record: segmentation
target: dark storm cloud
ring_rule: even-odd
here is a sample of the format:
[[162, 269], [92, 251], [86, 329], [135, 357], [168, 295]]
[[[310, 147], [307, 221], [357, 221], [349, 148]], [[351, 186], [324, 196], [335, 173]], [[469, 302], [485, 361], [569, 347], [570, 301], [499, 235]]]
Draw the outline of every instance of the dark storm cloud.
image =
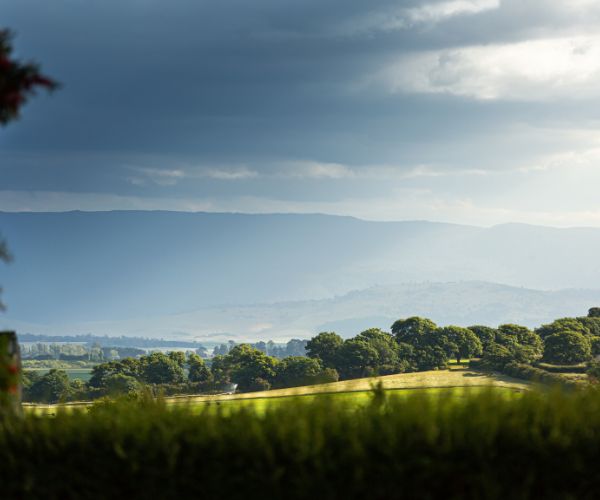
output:
[[[21, 121], [0, 132], [1, 189], [15, 202], [22, 192], [89, 193], [153, 199], [146, 207], [165, 199], [211, 198], [211, 203], [245, 197], [275, 200], [283, 207], [299, 202], [337, 200], [349, 204], [363, 196], [386, 199], [405, 195], [403, 189], [434, 193], [428, 205], [443, 206], [450, 199], [481, 191], [482, 180], [469, 172], [508, 172], [536, 162], [541, 154], [550, 155], [575, 146], [564, 144], [562, 129], [592, 127], [599, 116], [596, 96], [575, 102], [557, 99], [540, 102], [524, 100], [528, 87], [514, 100], [504, 95], [506, 85], [490, 85], [462, 47], [493, 47], [596, 30], [600, 10], [588, 1], [453, 0], [439, 1], [279, 0], [165, 1], [151, 0], [0, 0], [2, 22], [17, 32], [15, 44], [20, 56], [39, 59], [47, 72], [65, 83], [62, 90], [51, 97], [41, 96], [30, 102]], [[444, 60], [452, 61], [467, 77], [440, 66]], [[491, 86], [499, 98], [483, 100], [478, 97]], [[431, 54], [434, 67], [410, 57]], [[464, 88], [471, 76], [478, 88]], [[32, 201], [24, 195], [23, 207]]]
[[[336, 143], [335, 151], [340, 151], [339, 140], [373, 130], [374, 124], [385, 144], [390, 120], [397, 123], [391, 140], [420, 129], [420, 109], [427, 115], [443, 115], [446, 110], [438, 103], [418, 103], [353, 89], [351, 84], [379, 70], [389, 58], [407, 50], [468, 42], [472, 30], [479, 36], [482, 29], [465, 29], [461, 22], [444, 30], [423, 30], [427, 23], [401, 29], [380, 31], [377, 25], [386, 14], [400, 16], [404, 10], [416, 7], [415, 2], [312, 1], [298, 2], [252, 1], [196, 2], [181, 0], [170, 2], [109, 0], [102, 2], [21, 0], [5, 4], [5, 20], [19, 32], [18, 47], [22, 53], [40, 58], [51, 73], [65, 82], [65, 89], [50, 100], [38, 102], [27, 111], [27, 123], [8, 131], [5, 146], [10, 149], [34, 149], [183, 152], [221, 158], [226, 148], [229, 155], [299, 156], [308, 144], [331, 155], [329, 144]], [[437, 120], [428, 120], [428, 127], [434, 134]], [[376, 140], [371, 146], [386, 148]]]

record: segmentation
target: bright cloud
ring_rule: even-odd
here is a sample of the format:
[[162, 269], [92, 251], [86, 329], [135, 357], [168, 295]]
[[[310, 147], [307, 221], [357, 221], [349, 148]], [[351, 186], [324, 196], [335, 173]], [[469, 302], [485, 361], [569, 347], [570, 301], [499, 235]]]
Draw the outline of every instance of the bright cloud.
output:
[[353, 169], [345, 165], [334, 163], [300, 160], [302, 161], [288, 161], [283, 164], [283, 169], [280, 175], [287, 177], [291, 177], [315, 179], [342, 179], [355, 177], [355, 173]]
[[594, 35], [550, 39], [532, 40], [507, 44], [468, 47], [416, 53], [401, 57], [397, 63], [383, 71], [382, 77], [393, 92], [403, 92], [451, 94], [485, 100], [508, 99], [537, 101], [558, 98], [578, 99], [600, 96], [600, 36]]
[[141, 175], [129, 177], [129, 181], [133, 184], [138, 185], [143, 185], [148, 180], [160, 186], [171, 186], [177, 184], [177, 182], [186, 176], [184, 171], [180, 169], [168, 169], [146, 168], [136, 168], [135, 170]]
[[350, 36], [368, 33], [397, 31], [424, 24], [436, 24], [456, 16], [477, 14], [492, 9], [497, 9], [500, 5], [500, 0], [451, 0], [432, 3], [425, 3], [416, 7], [407, 8], [402, 7], [384, 10], [375, 10], [364, 13], [360, 16], [343, 21], [334, 29], [335, 33]]
[[427, 22], [438, 22], [448, 18], [460, 15], [476, 14], [488, 10], [497, 9], [500, 5], [500, 0], [453, 0], [444, 2], [425, 4], [415, 8], [408, 9], [406, 12], [408, 18], [412, 23]]
[[168, 169], [137, 167], [130, 167], [137, 174], [126, 178], [132, 184], [140, 186], [150, 182], [160, 186], [173, 186], [183, 179], [191, 179], [206, 178], [225, 181], [232, 181], [248, 179], [256, 177], [258, 173], [243, 166], [229, 169], [225, 168], [186, 168]]
[[230, 181], [249, 179], [257, 177], [258, 173], [245, 167], [239, 167], [241, 168], [229, 169], [211, 169], [204, 171], [196, 173], [195, 177], [206, 177], [219, 180], [232, 180]]

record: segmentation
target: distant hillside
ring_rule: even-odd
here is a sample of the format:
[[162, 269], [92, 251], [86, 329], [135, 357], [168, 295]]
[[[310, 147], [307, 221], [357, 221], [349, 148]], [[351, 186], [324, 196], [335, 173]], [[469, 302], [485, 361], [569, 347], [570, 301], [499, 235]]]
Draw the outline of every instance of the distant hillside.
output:
[[[0, 231], [8, 240], [16, 260], [9, 266], [0, 266], [0, 284], [5, 288], [4, 299], [9, 308], [8, 316], [0, 317], [0, 325], [29, 324], [58, 328], [62, 325], [108, 322], [122, 324], [141, 318], [162, 318], [208, 308], [214, 311], [223, 306], [241, 305], [329, 298], [376, 285], [380, 287], [410, 282], [486, 281], [537, 289], [600, 288], [600, 229], [558, 229], [514, 224], [483, 228], [426, 222], [369, 222], [347, 217], [316, 215], [255, 215], [130, 211], [132, 212], [0, 213]], [[450, 308], [443, 309], [433, 292], [418, 292], [423, 310], [430, 310], [430, 316], [452, 317]], [[478, 308], [478, 318], [496, 322], [498, 309], [491, 306], [488, 312]], [[212, 324], [201, 330], [222, 331], [230, 327]], [[388, 313], [373, 310], [368, 314], [388, 317]], [[330, 315], [321, 322], [345, 320]], [[468, 314], [462, 305], [453, 315]], [[173, 325], [169, 332], [188, 332]], [[144, 329], [134, 333], [145, 335]]]
[[66, 322], [61, 325], [35, 324], [12, 321], [17, 331], [56, 334], [90, 332], [99, 335], [107, 333], [196, 340], [204, 343], [221, 342], [233, 339], [238, 341], [285, 340], [292, 338], [308, 338], [319, 331], [333, 330], [348, 338], [369, 327], [378, 327], [388, 330], [395, 319], [416, 315], [429, 317], [440, 325], [453, 324], [461, 325], [486, 324], [493, 326], [503, 323], [513, 322], [534, 327], [559, 317], [585, 315], [590, 307], [600, 304], [600, 290], [567, 290], [547, 292], [481, 282], [407, 284], [392, 286], [378, 286], [329, 299], [246, 305], [207, 307], [179, 315], [149, 316], [119, 321], [89, 322]]

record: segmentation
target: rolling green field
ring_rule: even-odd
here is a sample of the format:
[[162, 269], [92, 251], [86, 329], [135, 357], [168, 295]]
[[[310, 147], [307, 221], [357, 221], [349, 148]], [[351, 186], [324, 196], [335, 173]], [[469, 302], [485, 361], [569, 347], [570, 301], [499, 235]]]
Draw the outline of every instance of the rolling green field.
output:
[[[269, 409], [275, 409], [294, 402], [312, 403], [326, 398], [344, 408], [351, 410], [368, 406], [375, 396], [374, 390], [358, 391], [314, 394], [298, 396], [291, 396], [243, 398], [207, 402], [171, 401], [167, 403], [172, 406], [188, 406], [195, 410], [211, 410], [225, 412], [234, 411], [243, 408], [250, 409], [262, 414]], [[398, 399], [407, 398], [411, 396], [424, 396], [432, 399], [450, 397], [454, 399], [460, 399], [491, 390], [510, 397], [522, 393], [522, 390], [514, 388], [501, 386], [496, 387], [482, 386], [475, 386], [471, 387], [450, 387], [444, 388], [440, 387], [416, 389], [389, 389], [385, 391], [386, 396]]]
[[[380, 384], [387, 394], [401, 397], [410, 395], [421, 394], [434, 397], [443, 396], [459, 397], [491, 389], [510, 395], [526, 390], [531, 384], [502, 375], [492, 375], [467, 369], [461, 365], [454, 365], [450, 369], [400, 374], [349, 380], [339, 382], [309, 386], [239, 394], [173, 396], [164, 398], [167, 405], [196, 407], [200, 410], [208, 406], [216, 408], [250, 407], [262, 412], [270, 406], [278, 406], [300, 398], [306, 401], [313, 401], [317, 398], [328, 397], [352, 407], [358, 407], [370, 401], [373, 395], [373, 388]], [[54, 414], [61, 409], [66, 410], [82, 409], [91, 406], [91, 402], [76, 402], [55, 405], [23, 404], [26, 411], [42, 414]]]
[[416, 390], [491, 386], [522, 390], [528, 386], [522, 381], [502, 375], [490, 375], [485, 373], [469, 370], [461, 366], [444, 370], [427, 371], [348, 380], [332, 383], [240, 394], [208, 396], [178, 396], [166, 398], [168, 403], [189, 402], [198, 403], [265, 398], [277, 398], [299, 396], [370, 391], [376, 385], [381, 383], [384, 390]]

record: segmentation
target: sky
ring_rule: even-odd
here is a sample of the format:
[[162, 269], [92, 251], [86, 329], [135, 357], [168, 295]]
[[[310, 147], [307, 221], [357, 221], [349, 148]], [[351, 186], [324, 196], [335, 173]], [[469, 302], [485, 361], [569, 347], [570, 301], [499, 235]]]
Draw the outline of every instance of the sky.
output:
[[0, 24], [14, 30], [17, 56], [39, 61], [46, 72], [64, 84], [61, 90], [49, 96], [40, 94], [25, 107], [21, 120], [0, 130], [0, 211], [30, 211], [152, 209], [193, 211], [284, 212], [344, 214], [372, 220], [430, 220], [487, 226], [509, 222], [564, 226], [600, 226], [600, 2], [593, 0], [367, 0], [0, 0]]

